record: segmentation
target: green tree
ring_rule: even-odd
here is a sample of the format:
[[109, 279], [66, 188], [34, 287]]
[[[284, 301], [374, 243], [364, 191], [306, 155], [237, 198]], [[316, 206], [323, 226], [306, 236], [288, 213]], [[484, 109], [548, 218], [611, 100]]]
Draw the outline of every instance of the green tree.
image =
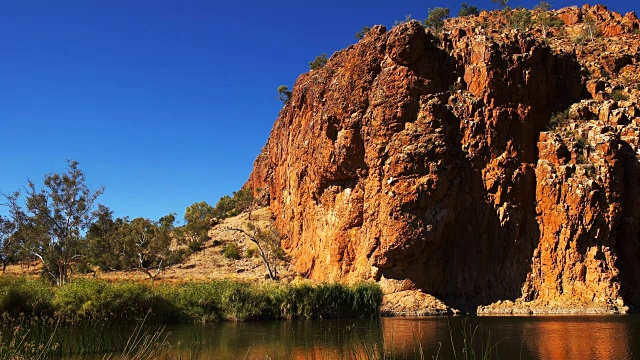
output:
[[120, 236], [122, 240], [121, 257], [123, 263], [127, 266], [126, 270], [132, 270], [139, 271], [147, 275], [152, 282], [153, 282], [163, 269], [167, 266], [172, 264], [171, 235], [171, 230], [174, 225], [167, 222], [161, 223], [160, 221], [156, 222], [145, 218], [137, 218], [129, 222], [122, 224], [120, 228]]
[[30, 254], [38, 258], [43, 266], [43, 273], [53, 278], [58, 285], [62, 285], [67, 282], [72, 265], [83, 255], [83, 248], [86, 244], [83, 235], [91, 223], [94, 217], [92, 212], [95, 201], [104, 192], [103, 188], [94, 191], [86, 185], [86, 175], [78, 168], [78, 162], [69, 160], [67, 172], [60, 174], [49, 174], [44, 177], [44, 187], [38, 189], [33, 182], [29, 180], [26, 190], [26, 211], [18, 204], [19, 192], [6, 196], [13, 218], [25, 238], [24, 245]]
[[186, 208], [184, 216], [185, 225], [180, 228], [178, 232], [181, 236], [191, 247], [197, 248], [200, 246], [194, 246], [197, 244], [202, 245], [208, 238], [208, 232], [210, 228], [210, 222], [214, 217], [215, 209], [210, 205], [204, 201], [193, 203], [193, 204]]
[[248, 188], [245, 188], [233, 193], [232, 196], [224, 195], [226, 196], [221, 197], [217, 203], [212, 216], [220, 219], [235, 216], [245, 211], [251, 211], [254, 199], [252, 190]]
[[103, 205], [99, 205], [97, 210], [94, 212], [95, 220], [89, 227], [86, 235], [88, 244], [87, 250], [89, 261], [104, 271], [122, 270], [122, 265], [120, 257], [122, 246], [121, 229], [124, 224], [128, 222], [128, 218], [121, 218], [113, 219], [113, 212], [107, 207]]
[[290, 100], [292, 93], [293, 92], [289, 91], [287, 86], [283, 85], [282, 85], [278, 87], [279, 100], [281, 100], [285, 105]]
[[317, 70], [323, 68], [326, 64], [328, 59], [326, 53], [323, 53], [315, 58], [312, 62], [309, 63], [310, 69], [311, 70]]
[[480, 12], [478, 8], [467, 3], [463, 2], [461, 5], [461, 8], [458, 13], [458, 16], [462, 17], [467, 16], [475, 16], [479, 15]]
[[355, 34], [355, 38], [359, 40], [363, 38], [364, 38], [365, 34], [369, 32], [371, 28], [368, 26], [364, 26], [359, 32]]
[[428, 15], [427, 19], [425, 21], [425, 26], [430, 27], [436, 30], [440, 30], [444, 25], [444, 20], [450, 16], [450, 8], [435, 7], [437, 8], [430, 9]]

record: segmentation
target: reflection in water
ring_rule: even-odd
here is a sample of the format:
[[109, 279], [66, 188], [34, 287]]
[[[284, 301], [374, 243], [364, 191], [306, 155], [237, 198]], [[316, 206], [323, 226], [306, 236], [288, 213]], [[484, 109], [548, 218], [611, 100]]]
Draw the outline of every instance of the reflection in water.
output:
[[[554, 360], [559, 359], [636, 359], [638, 352], [638, 325], [640, 325], [637, 321], [626, 321], [631, 317], [583, 317], [577, 318], [549, 317], [527, 324], [525, 330], [527, 334], [527, 346], [537, 353], [537, 358]], [[633, 352], [631, 338], [636, 343]], [[630, 318], [636, 320], [636, 315]]]
[[[497, 345], [497, 359], [634, 359], [640, 355], [640, 315], [624, 316], [486, 317], [453, 317], [389, 318], [365, 320], [329, 320], [228, 323], [197, 325], [169, 325], [166, 330], [172, 332], [168, 340], [173, 344], [178, 344], [173, 353], [184, 359], [365, 359], [380, 357], [383, 353], [392, 358], [431, 358], [454, 359], [451, 342], [452, 337], [459, 359], [462, 346], [462, 335], [463, 327], [469, 333], [475, 332], [476, 352], [481, 352], [483, 347]], [[67, 336], [71, 337], [79, 335], [71, 331]], [[123, 329], [113, 329], [122, 333]]]

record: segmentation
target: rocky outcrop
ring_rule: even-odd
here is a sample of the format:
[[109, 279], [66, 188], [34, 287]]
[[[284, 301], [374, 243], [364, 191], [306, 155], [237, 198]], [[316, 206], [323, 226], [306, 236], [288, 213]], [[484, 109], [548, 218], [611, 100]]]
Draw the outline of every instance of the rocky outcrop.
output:
[[[640, 303], [637, 286], [639, 233], [638, 135], [637, 88], [630, 87], [637, 75], [638, 19], [632, 14], [621, 16], [598, 6], [555, 11], [567, 26], [563, 36], [560, 29], [520, 31], [504, 29], [504, 13], [496, 12], [450, 20], [441, 34], [433, 34], [414, 21], [390, 29], [376, 25], [360, 42], [334, 54], [325, 67], [299, 76], [291, 97], [277, 119], [268, 142], [257, 160], [248, 185], [268, 192], [267, 200], [296, 271], [318, 280], [376, 279], [397, 304], [388, 303], [388, 308], [411, 314], [410, 304], [417, 306], [414, 312], [429, 313], [423, 304], [432, 302], [434, 312], [462, 310], [482, 313], [574, 308], [626, 311], [628, 306]], [[570, 34], [592, 17], [607, 37], [576, 45]], [[570, 108], [566, 119], [556, 115], [549, 130], [551, 114]], [[419, 300], [431, 296], [443, 301], [407, 300], [407, 293]]]

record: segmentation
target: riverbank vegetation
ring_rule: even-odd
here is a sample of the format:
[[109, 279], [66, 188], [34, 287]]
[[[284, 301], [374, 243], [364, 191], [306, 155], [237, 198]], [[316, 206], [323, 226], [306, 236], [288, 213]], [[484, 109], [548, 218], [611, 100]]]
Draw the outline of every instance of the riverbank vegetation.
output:
[[[61, 286], [72, 280], [72, 276], [90, 274], [116, 272], [140, 272], [153, 282], [168, 267], [182, 263], [187, 257], [204, 249], [204, 244], [209, 240], [209, 230], [222, 220], [246, 212], [250, 214], [254, 204], [253, 191], [247, 188], [235, 192], [230, 196], [222, 196], [214, 208], [205, 202], [196, 202], [186, 208], [182, 225], [177, 224], [177, 213], [170, 213], [157, 220], [145, 218], [114, 217], [113, 212], [107, 206], [98, 203], [98, 198], [105, 192], [103, 188], [93, 189], [89, 187], [84, 173], [76, 161], [69, 161], [65, 172], [45, 175], [41, 186], [30, 180], [22, 190], [2, 194], [5, 201], [0, 201], [8, 210], [9, 216], [0, 216], [0, 257], [4, 270], [11, 264], [25, 264], [29, 267], [37, 262], [42, 278]], [[279, 235], [274, 233], [273, 249], [269, 248], [275, 255], [279, 248]], [[253, 221], [249, 215], [249, 223]]]
[[242, 321], [257, 320], [351, 318], [377, 317], [382, 299], [382, 291], [376, 283], [365, 283], [350, 285], [336, 283], [330, 284], [282, 284], [273, 282], [253, 283], [226, 280], [212, 281], [205, 283], [188, 283], [175, 285], [134, 282], [112, 282], [90, 279], [75, 279], [61, 288], [41, 280], [2, 276], [0, 280], [0, 314], [6, 323], [19, 318], [54, 319], [62, 324], [105, 323], [136, 323], [147, 317], [150, 322], [168, 323], [175, 322]]

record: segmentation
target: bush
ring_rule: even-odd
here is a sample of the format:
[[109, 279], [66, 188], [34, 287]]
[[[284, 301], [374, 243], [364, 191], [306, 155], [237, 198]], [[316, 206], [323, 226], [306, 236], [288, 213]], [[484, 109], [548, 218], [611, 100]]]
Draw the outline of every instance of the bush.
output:
[[569, 108], [565, 110], [560, 112], [552, 113], [548, 125], [548, 129], [552, 130], [560, 126], [565, 125], [568, 121]]
[[203, 245], [201, 241], [193, 241], [188, 244], [189, 251], [193, 253], [198, 252], [199, 252], [203, 249]]
[[317, 70], [323, 68], [326, 64], [328, 59], [326, 53], [323, 53], [315, 58], [312, 62], [309, 63], [310, 69], [311, 70]]
[[611, 99], [615, 101], [624, 101], [628, 100], [628, 96], [620, 89], [616, 89], [611, 93], [610, 98]]
[[444, 24], [444, 19], [448, 18], [450, 14], [449, 8], [435, 7], [437, 8], [430, 9], [428, 15], [427, 19], [425, 21], [425, 26], [430, 27], [436, 30], [440, 30]]
[[223, 250], [223, 255], [228, 259], [238, 260], [241, 258], [238, 246], [235, 242], [228, 242], [225, 246]]
[[509, 22], [514, 29], [523, 30], [529, 27], [532, 23], [532, 12], [524, 8], [519, 8], [514, 10], [509, 19]]
[[245, 257], [248, 258], [252, 258], [256, 256], [257, 255], [257, 251], [254, 247], [247, 249], [246, 254], [245, 252]]
[[583, 137], [581, 137], [576, 140], [576, 145], [578, 149], [585, 149], [588, 145], [587, 139]]
[[363, 38], [364, 38], [365, 34], [369, 32], [371, 28], [367, 26], [364, 26], [359, 32], [355, 34], [355, 38], [359, 40]]

